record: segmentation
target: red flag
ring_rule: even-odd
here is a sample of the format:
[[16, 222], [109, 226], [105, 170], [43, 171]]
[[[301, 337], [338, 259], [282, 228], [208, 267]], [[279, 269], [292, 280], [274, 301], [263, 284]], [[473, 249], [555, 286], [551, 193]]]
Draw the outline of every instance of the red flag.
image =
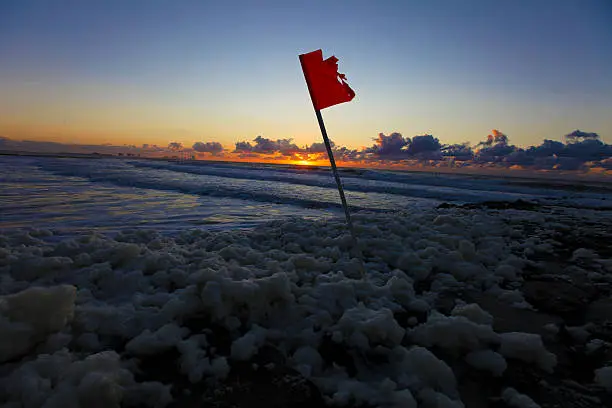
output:
[[316, 110], [320, 110], [341, 103], [350, 101], [354, 98], [355, 94], [346, 81], [345, 75], [338, 73], [338, 69], [337, 58], [333, 56], [325, 60], [321, 49], [305, 54], [299, 56], [302, 67], [313, 103]]

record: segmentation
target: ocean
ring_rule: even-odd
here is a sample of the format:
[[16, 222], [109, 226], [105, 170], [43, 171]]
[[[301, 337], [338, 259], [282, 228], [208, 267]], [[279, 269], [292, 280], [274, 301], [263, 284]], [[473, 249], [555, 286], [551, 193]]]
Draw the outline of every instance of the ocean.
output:
[[[320, 219], [343, 216], [335, 183], [329, 168], [210, 162], [175, 163], [157, 160], [96, 159], [0, 156], [0, 228], [44, 228], [67, 234], [91, 230], [113, 233], [126, 228], [147, 228], [169, 233], [195, 228], [214, 230], [249, 228], [269, 221], [294, 217]], [[340, 169], [341, 176], [352, 213], [372, 212], [387, 213], [418, 208], [432, 208], [444, 203], [461, 204], [488, 201], [515, 201], [519, 199], [574, 206], [605, 207], [612, 204], [612, 190], [584, 191], [546, 183], [530, 184], [521, 179], [431, 173], [354, 169]]]

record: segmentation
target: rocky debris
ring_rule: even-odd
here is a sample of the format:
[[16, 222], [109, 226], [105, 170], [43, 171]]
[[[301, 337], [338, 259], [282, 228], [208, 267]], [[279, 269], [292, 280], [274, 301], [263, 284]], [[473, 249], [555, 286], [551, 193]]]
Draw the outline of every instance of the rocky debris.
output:
[[511, 209], [515, 210], [534, 211], [538, 211], [542, 208], [541, 204], [521, 199], [514, 201], [486, 201], [475, 203], [460, 204], [444, 203], [440, 204], [437, 208], [442, 209], [452, 208], [475, 209], [484, 209], [482, 208], [497, 210], [507, 210]]

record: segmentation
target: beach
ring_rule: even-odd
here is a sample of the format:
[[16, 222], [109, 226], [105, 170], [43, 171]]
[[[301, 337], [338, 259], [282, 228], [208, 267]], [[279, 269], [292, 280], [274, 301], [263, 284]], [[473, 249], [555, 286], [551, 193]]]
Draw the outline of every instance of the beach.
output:
[[0, 401], [6, 407], [151, 407], [230, 406], [461, 407], [599, 407], [612, 405], [612, 247], [612, 190], [606, 185], [581, 187], [580, 183], [539, 183], [500, 177], [351, 169], [340, 171], [355, 222], [356, 242], [347, 231], [329, 170], [259, 165], [183, 163], [143, 160], [2, 157], [0, 212]]

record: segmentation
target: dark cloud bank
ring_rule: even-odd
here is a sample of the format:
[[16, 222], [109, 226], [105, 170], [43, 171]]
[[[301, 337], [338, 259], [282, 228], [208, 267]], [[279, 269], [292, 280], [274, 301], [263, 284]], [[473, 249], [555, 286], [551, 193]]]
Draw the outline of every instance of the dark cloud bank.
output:
[[[444, 166], [460, 167], [472, 165], [506, 167], [523, 167], [541, 169], [577, 170], [599, 167], [612, 170], [612, 146], [601, 141], [598, 134], [576, 130], [563, 137], [564, 142], [545, 139], [540, 145], [523, 148], [511, 144], [508, 136], [498, 130], [493, 130], [487, 138], [473, 146], [468, 143], [458, 144], [442, 144], [439, 139], [431, 135], [405, 137], [396, 132], [387, 135], [380, 133], [372, 146], [359, 150], [336, 146], [332, 147], [337, 160], [348, 162], [352, 161], [366, 163], [382, 163], [428, 164], [437, 167]], [[325, 148], [322, 142], [301, 148], [292, 143], [291, 139], [270, 140], [259, 136], [251, 142], [236, 142], [234, 152], [244, 157], [255, 157], [260, 154], [275, 155], [279, 157], [292, 158], [299, 156], [319, 154], [324, 158]]]
[[[380, 133], [372, 146], [360, 149], [352, 149], [332, 144], [335, 157], [340, 162], [364, 165], [391, 164], [413, 166], [454, 167], [498, 167], [527, 168], [547, 170], [586, 170], [598, 168], [612, 170], [612, 146], [601, 141], [598, 134], [576, 130], [564, 136], [562, 142], [546, 139], [539, 145], [523, 148], [511, 144], [510, 138], [498, 130], [494, 130], [486, 139], [474, 145], [469, 143], [455, 144], [442, 144], [438, 138], [431, 135], [421, 135], [410, 138], [396, 132], [387, 135]], [[230, 160], [235, 159], [326, 160], [326, 150], [323, 143], [314, 143], [308, 146], [298, 146], [290, 139], [271, 139], [258, 136], [251, 141], [237, 141], [233, 150], [227, 150], [218, 142], [195, 142], [190, 149], [177, 142], [171, 142], [165, 147], [145, 144], [140, 147], [129, 145], [121, 146], [99, 145], [71, 145], [49, 142], [17, 141], [0, 137], [0, 151], [20, 150], [24, 151], [65, 152], [143, 155], [175, 155], [179, 152], [189, 152], [203, 159], [211, 156]]]

